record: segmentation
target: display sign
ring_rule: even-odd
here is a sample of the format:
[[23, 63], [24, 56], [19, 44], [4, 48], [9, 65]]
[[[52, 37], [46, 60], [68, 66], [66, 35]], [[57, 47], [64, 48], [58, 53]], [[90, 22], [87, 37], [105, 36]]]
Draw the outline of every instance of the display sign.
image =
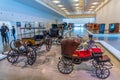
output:
[[16, 22], [16, 26], [18, 27], [21, 27], [21, 22]]

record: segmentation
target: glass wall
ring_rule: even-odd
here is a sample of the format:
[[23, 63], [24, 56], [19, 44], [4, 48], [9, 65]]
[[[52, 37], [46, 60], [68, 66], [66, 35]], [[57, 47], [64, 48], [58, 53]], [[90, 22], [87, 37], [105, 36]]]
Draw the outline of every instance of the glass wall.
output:
[[87, 23], [95, 23], [95, 18], [73, 18], [75, 19], [71, 18], [70, 18], [63, 19], [63, 22], [72, 23], [76, 26], [82, 26]]

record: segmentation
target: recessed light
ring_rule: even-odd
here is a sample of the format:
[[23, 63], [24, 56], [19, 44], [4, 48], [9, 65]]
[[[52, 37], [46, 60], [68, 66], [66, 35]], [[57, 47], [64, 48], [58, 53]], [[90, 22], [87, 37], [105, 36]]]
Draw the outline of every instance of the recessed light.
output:
[[60, 9], [65, 10], [67, 8], [62, 8]]
[[63, 7], [63, 5], [59, 5], [61, 4], [57, 5], [59, 7]]
[[91, 4], [95, 5], [99, 4], [99, 2], [94, 2]]
[[61, 2], [57, 0], [55, 0], [53, 1], [52, 2], [57, 4]]
[[74, 6], [79, 6], [79, 4], [74, 4]]
[[91, 6], [91, 8], [95, 8], [95, 6]]
[[89, 11], [92, 11], [94, 9], [89, 9]]

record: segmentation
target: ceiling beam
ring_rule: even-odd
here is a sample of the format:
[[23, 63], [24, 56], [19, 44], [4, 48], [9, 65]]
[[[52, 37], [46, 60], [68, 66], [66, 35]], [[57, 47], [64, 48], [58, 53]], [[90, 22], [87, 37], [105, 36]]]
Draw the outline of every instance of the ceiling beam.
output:
[[96, 16], [95, 14], [78, 14], [74, 15], [67, 15], [67, 18], [92, 18]]

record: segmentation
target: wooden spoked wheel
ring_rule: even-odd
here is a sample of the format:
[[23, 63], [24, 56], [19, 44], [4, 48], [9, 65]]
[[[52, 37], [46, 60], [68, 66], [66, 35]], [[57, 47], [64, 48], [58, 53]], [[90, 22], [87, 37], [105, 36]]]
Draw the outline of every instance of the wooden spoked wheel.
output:
[[72, 61], [63, 59], [64, 60], [61, 60], [59, 61], [57, 66], [59, 71], [64, 74], [70, 74], [73, 70], [73, 66]]
[[8, 62], [13, 63], [17, 62], [17, 61], [19, 57], [19, 55], [17, 51], [15, 50], [10, 50], [7, 55], [7, 58]]
[[98, 78], [105, 79], [109, 77], [110, 73], [109, 69], [108, 69], [105, 67], [100, 67], [102, 68], [97, 68], [96, 71], [96, 75]]

